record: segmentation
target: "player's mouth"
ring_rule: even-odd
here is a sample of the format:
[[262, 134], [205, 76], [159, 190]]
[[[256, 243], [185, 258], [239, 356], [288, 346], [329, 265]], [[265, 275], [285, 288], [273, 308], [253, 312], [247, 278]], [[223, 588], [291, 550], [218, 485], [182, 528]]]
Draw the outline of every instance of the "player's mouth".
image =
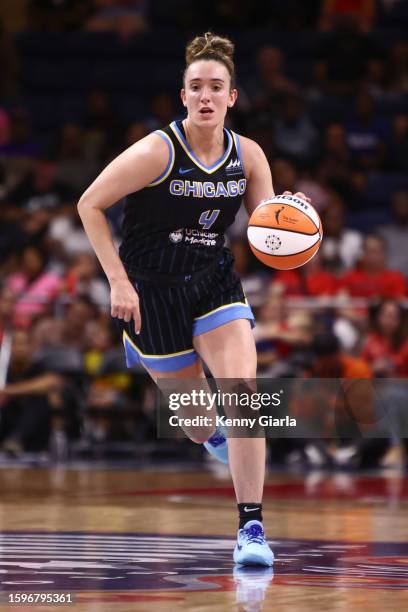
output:
[[203, 115], [209, 115], [213, 114], [214, 111], [208, 107], [204, 107], [198, 112]]

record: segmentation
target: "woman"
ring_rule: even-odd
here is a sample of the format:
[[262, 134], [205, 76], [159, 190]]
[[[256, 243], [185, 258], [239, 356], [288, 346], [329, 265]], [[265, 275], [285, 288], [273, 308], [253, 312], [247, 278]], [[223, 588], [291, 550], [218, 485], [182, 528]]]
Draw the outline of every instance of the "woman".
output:
[[56, 299], [61, 289], [61, 279], [58, 274], [51, 270], [47, 269], [47, 264], [46, 253], [40, 248], [34, 245], [28, 245], [20, 252], [18, 270], [9, 275], [6, 279], [5, 286], [13, 292], [18, 298], [14, 311], [14, 324], [23, 327], [29, 327], [33, 320], [41, 316], [48, 310], [54, 299]]
[[376, 376], [383, 377], [408, 377], [408, 337], [405, 311], [401, 303], [395, 300], [383, 300], [372, 312], [370, 329], [364, 343], [362, 354], [363, 358], [370, 364]]
[[[224, 128], [225, 112], [235, 104], [237, 93], [234, 83], [233, 44], [228, 40], [208, 33], [189, 42], [186, 51], [186, 66], [181, 99], [187, 110], [187, 118], [149, 135], [133, 145], [111, 163], [82, 196], [78, 208], [86, 231], [111, 285], [111, 313], [122, 321], [128, 366], [140, 361], [158, 385], [161, 378], [203, 378], [203, 360], [216, 379], [254, 379], [256, 375], [256, 351], [251, 329], [253, 315], [245, 299], [239, 279], [232, 269], [232, 256], [224, 247], [224, 231], [233, 221], [243, 197], [249, 214], [262, 201], [274, 195], [270, 170], [265, 156], [257, 144]], [[273, 554], [266, 542], [262, 526], [262, 498], [265, 463], [265, 439], [229, 438], [228, 443], [229, 462], [238, 503], [240, 526], [234, 558], [236, 563], [272, 565]], [[123, 242], [118, 256], [103, 211], [130, 193], [125, 210]]]

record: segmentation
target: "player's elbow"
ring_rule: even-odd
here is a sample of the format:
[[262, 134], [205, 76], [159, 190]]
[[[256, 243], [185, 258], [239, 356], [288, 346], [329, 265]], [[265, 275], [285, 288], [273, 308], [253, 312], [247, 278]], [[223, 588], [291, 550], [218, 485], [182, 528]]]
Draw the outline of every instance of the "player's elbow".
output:
[[78, 214], [82, 218], [87, 215], [85, 214], [92, 209], [98, 208], [94, 199], [89, 192], [89, 190], [86, 190], [78, 202], [77, 207]]
[[78, 202], [77, 205], [77, 210], [80, 217], [82, 217], [84, 210], [84, 209], [88, 207], [88, 199], [86, 196], [86, 191], [81, 197]]

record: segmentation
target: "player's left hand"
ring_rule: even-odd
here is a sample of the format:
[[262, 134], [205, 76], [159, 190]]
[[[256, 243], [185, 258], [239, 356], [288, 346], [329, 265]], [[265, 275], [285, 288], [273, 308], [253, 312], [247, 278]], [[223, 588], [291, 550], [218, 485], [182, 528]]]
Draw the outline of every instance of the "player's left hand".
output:
[[285, 195], [294, 195], [294, 196], [304, 200], [310, 204], [311, 204], [311, 198], [307, 197], [303, 192], [296, 192], [295, 194], [291, 194], [293, 193], [289, 191], [286, 191], [282, 194]]

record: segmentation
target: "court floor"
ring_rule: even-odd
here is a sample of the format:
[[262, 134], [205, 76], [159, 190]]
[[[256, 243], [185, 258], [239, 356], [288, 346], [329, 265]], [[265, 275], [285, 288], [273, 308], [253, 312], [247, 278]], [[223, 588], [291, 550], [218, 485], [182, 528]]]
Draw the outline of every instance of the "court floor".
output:
[[[258, 568], [233, 568], [232, 555], [236, 525], [235, 501], [227, 473], [175, 467], [141, 469], [131, 465], [118, 467], [74, 464], [69, 467], [37, 468], [9, 465], [0, 468], [0, 558], [1, 610], [143, 611], [184, 611], [215, 612], [227, 610], [255, 612], [265, 610], [322, 611], [408, 609], [408, 479], [403, 473], [390, 471], [377, 474], [360, 474], [313, 472], [306, 474], [274, 473], [268, 477], [265, 490], [264, 521], [276, 559], [273, 570]], [[76, 601], [71, 604], [10, 604], [12, 596], [30, 593], [72, 594]]]

